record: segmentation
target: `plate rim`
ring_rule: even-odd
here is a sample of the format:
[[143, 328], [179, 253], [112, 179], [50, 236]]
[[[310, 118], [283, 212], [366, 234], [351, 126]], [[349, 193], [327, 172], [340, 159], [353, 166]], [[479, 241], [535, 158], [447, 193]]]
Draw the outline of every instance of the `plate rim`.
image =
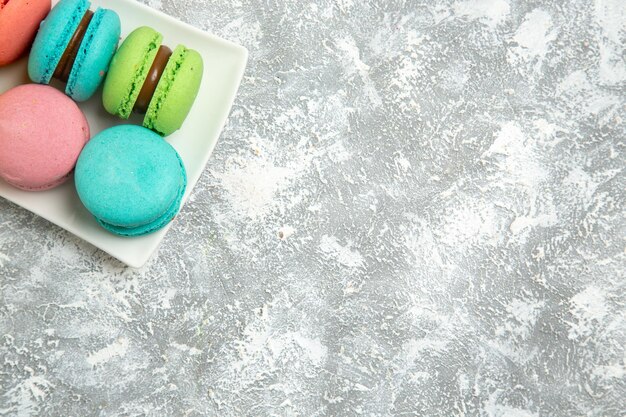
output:
[[[181, 210], [187, 202], [204, 171], [215, 148], [232, 111], [233, 105], [244, 77], [248, 62], [249, 52], [245, 46], [223, 38], [208, 32], [135, 0], [113, 0], [126, 6], [138, 8], [140, 13], [151, 14], [155, 18], [163, 20], [164, 24], [176, 27], [182, 27], [201, 39], [215, 43], [236, 52], [236, 59], [237, 71], [233, 73], [232, 93], [225, 96], [228, 100], [226, 105], [222, 107], [225, 115], [217, 127], [215, 138], [204, 152], [205, 156], [201, 160], [200, 167], [191, 177], [189, 182], [192, 186], [187, 188], [181, 204]], [[63, 221], [53, 219], [54, 216], [42, 210], [32, 210], [24, 206], [21, 202], [2, 192], [0, 187], [0, 197], [40, 217], [104, 252], [132, 268], [141, 268], [154, 257], [167, 233], [174, 222], [170, 222], [162, 229], [156, 232], [152, 240], [145, 243], [147, 251], [146, 256], [132, 255], [127, 256], [123, 253], [113, 253], [110, 249], [102, 248], [103, 244], [99, 243], [97, 237], [90, 236], [88, 232], [82, 233], [69, 225], [62, 225]], [[73, 179], [60, 186], [67, 187], [73, 184]], [[104, 0], [94, 0], [94, 6], [104, 2]], [[53, 0], [52, 5], [56, 4], [58, 0]], [[131, 238], [126, 239], [141, 239], [142, 237]], [[97, 94], [102, 94], [100, 89]], [[114, 1], [106, 1], [111, 4]], [[9, 89], [14, 87], [9, 85]]]

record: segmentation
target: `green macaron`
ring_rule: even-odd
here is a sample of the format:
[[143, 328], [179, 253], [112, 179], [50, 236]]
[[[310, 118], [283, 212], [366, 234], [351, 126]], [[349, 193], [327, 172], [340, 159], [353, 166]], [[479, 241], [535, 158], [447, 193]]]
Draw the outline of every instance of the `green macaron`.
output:
[[163, 36], [153, 28], [141, 27], [132, 32], [124, 41], [113, 58], [104, 84], [103, 95], [103, 105], [108, 112], [127, 120], [133, 111], [144, 115], [143, 125], [162, 136], [166, 136], [181, 128], [198, 94], [203, 74], [203, 61], [199, 52], [179, 44], [173, 51], [162, 44]]

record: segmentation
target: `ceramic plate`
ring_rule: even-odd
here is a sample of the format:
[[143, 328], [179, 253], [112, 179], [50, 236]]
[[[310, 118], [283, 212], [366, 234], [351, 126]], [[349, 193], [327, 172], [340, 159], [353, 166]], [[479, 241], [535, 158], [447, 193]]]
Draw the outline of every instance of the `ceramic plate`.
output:
[[[137, 27], [146, 25], [154, 28], [164, 35], [163, 43], [173, 48], [180, 43], [200, 51], [204, 60], [204, 74], [199, 95], [182, 129], [168, 137], [167, 141], [175, 147], [185, 163], [189, 182], [183, 202], [188, 198], [206, 165], [228, 116], [245, 69], [248, 53], [244, 47], [206, 33], [132, 0], [94, 0], [91, 9], [100, 6], [115, 10], [119, 14], [122, 24], [122, 39]], [[0, 196], [5, 198], [63, 228], [99, 248], [132, 267], [141, 267], [155, 251], [167, 232], [170, 226], [147, 236], [129, 238], [116, 236], [103, 230], [80, 203], [72, 180], [56, 189], [42, 192], [26, 192], [15, 189], [0, 180]], [[101, 104], [101, 92], [97, 92], [89, 102], [79, 104], [85, 113], [90, 125], [92, 136], [109, 127], [125, 122], [106, 113]], [[29, 82], [26, 73], [27, 60], [25, 58], [16, 63], [0, 69], [0, 93], [20, 84]], [[141, 117], [130, 121], [140, 125]]]

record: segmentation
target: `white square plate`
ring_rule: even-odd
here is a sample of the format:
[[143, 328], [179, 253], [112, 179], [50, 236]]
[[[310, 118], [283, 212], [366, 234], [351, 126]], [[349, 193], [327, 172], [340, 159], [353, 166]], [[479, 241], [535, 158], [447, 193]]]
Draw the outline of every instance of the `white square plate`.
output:
[[[122, 24], [122, 40], [138, 26], [150, 26], [164, 34], [163, 43], [173, 48], [180, 43], [199, 51], [204, 60], [204, 74], [198, 97], [182, 129], [167, 137], [167, 141], [176, 148], [184, 162], [188, 175], [188, 185], [183, 202], [187, 200], [206, 165], [228, 116], [246, 66], [248, 52], [244, 47], [206, 33], [132, 0], [93, 0], [91, 9], [101, 6], [114, 10], [119, 14]], [[138, 237], [120, 237], [102, 230], [77, 197], [73, 180], [53, 190], [41, 192], [24, 192], [9, 186], [0, 179], [0, 196], [9, 200], [61, 227], [99, 248], [132, 267], [142, 267], [157, 248], [170, 226], [149, 235]], [[101, 104], [101, 90], [88, 102], [79, 104], [89, 122], [92, 136], [109, 127], [119, 124], [128, 123], [106, 113]], [[0, 69], [0, 94], [17, 85], [29, 82], [26, 72], [27, 58]], [[142, 118], [133, 118], [130, 122], [140, 124]]]

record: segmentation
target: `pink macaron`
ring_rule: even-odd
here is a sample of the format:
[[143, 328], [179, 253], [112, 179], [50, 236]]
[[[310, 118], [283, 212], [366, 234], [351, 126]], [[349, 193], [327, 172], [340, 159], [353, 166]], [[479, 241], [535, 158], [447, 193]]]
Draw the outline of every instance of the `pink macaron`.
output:
[[8, 64], [18, 59], [31, 46], [41, 22], [49, 12], [51, 8], [51, 0], [0, 0], [0, 66]]
[[21, 189], [31, 191], [47, 190], [63, 183], [70, 177], [80, 153], [90, 136], [90, 131], [86, 118], [74, 101], [54, 88], [43, 85], [29, 84], [16, 87], [0, 95], [0, 177], [10, 184]]

